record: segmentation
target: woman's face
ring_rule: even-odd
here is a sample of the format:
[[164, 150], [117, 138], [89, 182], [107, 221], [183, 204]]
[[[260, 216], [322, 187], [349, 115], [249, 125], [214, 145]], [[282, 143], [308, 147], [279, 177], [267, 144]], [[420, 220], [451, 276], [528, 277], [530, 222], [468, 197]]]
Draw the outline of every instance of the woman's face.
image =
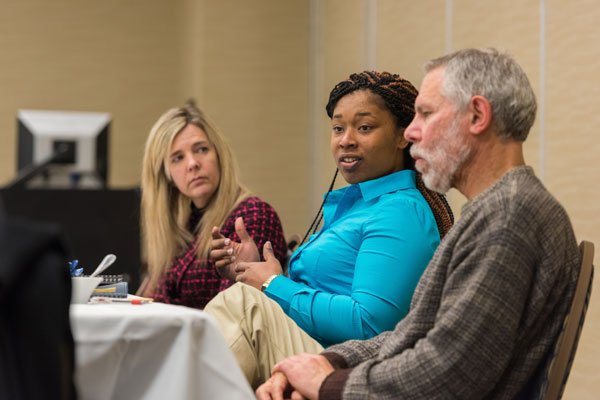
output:
[[333, 112], [331, 140], [330, 144], [333, 156], [340, 172], [348, 183], [353, 184], [378, 178], [401, 170], [403, 165], [403, 149], [408, 145], [403, 136], [403, 128], [397, 126], [395, 117], [387, 108], [383, 100], [377, 95], [369, 91], [361, 90], [347, 94], [339, 100]]
[[191, 198], [196, 207], [201, 208], [206, 206], [219, 186], [220, 178], [220, 171], [217, 154], [213, 146], [209, 141], [204, 131], [196, 125], [188, 124], [178, 133], [173, 142], [169, 153], [168, 166], [172, 180], [181, 193]]

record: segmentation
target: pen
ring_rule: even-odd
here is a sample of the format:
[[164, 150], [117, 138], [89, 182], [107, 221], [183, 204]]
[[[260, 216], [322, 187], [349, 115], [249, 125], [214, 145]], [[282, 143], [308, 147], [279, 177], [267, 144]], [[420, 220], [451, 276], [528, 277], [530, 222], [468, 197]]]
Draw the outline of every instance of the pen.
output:
[[114, 298], [110, 300], [113, 302], [121, 302], [135, 304], [147, 304], [152, 302], [152, 300], [146, 299], [124, 299]]
[[70, 268], [71, 276], [81, 276], [83, 272], [83, 268], [76, 268], [78, 264], [78, 260], [75, 260], [68, 262]]
[[109, 303], [116, 302], [127, 303], [137, 305], [152, 303], [154, 299], [148, 298], [136, 298], [132, 299], [120, 298], [109, 298], [97, 297], [93, 297], [90, 301], [93, 303], [97, 303], [104, 302]]

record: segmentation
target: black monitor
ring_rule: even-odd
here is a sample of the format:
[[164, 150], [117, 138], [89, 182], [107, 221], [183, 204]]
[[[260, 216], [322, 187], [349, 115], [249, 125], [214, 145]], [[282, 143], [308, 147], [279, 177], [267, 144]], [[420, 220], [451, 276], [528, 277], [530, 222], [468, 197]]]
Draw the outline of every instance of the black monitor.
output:
[[111, 118], [110, 113], [95, 112], [33, 110], [19, 110], [17, 118], [18, 147], [17, 160], [18, 176], [11, 185], [20, 185], [30, 188], [77, 188], [96, 189], [106, 187], [108, 174], [108, 141]]

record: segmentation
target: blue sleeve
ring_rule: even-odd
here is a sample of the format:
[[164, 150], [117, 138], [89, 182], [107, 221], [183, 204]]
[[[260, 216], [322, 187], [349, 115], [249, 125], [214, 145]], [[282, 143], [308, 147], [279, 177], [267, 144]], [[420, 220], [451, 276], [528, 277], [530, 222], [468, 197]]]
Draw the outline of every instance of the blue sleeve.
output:
[[433, 214], [427, 205], [408, 201], [400, 205], [396, 200], [379, 208], [364, 224], [362, 241], [356, 261], [351, 293], [347, 295], [324, 292], [282, 276], [276, 278], [267, 289], [267, 295], [279, 303], [287, 314], [305, 331], [322, 344], [329, 345], [352, 339], [368, 339], [386, 330], [390, 330], [407, 314], [414, 290], [422, 273], [428, 264], [439, 242], [439, 235]]

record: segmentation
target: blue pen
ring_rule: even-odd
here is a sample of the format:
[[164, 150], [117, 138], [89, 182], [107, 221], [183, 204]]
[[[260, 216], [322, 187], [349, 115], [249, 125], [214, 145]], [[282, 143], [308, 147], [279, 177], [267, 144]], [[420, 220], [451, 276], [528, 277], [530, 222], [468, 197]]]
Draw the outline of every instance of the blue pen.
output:
[[83, 268], [76, 268], [78, 264], [78, 260], [74, 260], [70, 262], [68, 262], [70, 268], [71, 276], [81, 276], [83, 272]]

